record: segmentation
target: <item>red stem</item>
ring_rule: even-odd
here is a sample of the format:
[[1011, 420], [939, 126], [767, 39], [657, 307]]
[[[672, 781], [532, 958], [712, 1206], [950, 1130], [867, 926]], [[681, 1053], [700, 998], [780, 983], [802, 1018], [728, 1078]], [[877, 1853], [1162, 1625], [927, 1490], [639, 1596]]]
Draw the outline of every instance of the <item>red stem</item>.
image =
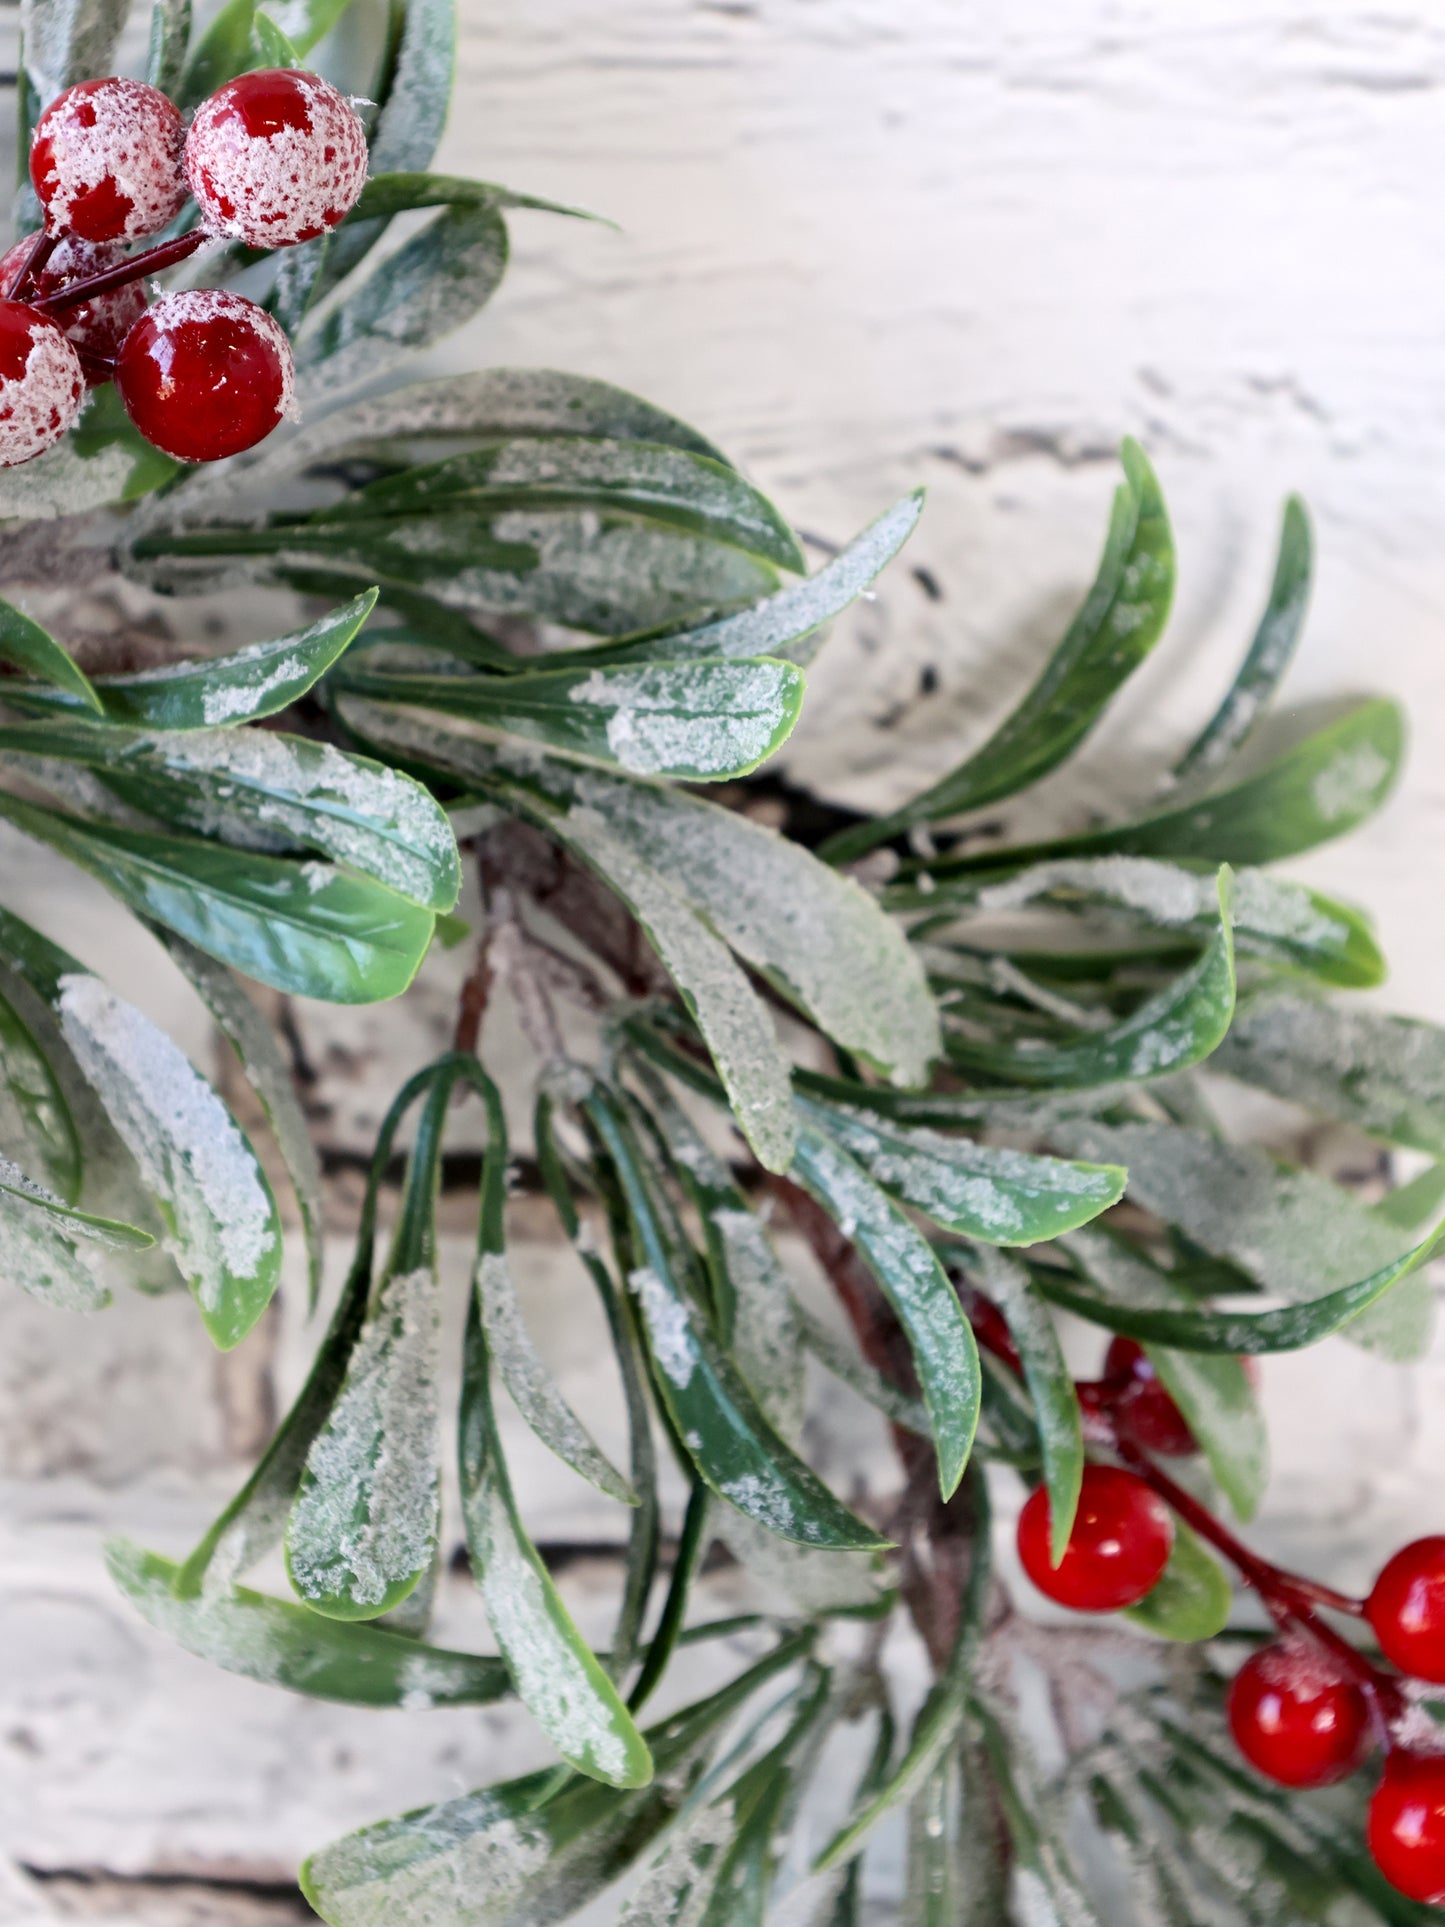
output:
[[34, 305], [38, 312], [50, 316], [62, 313], [91, 299], [173, 266], [189, 257], [212, 238], [203, 229], [195, 229], [186, 234], [159, 245], [86, 279], [73, 282]]
[[42, 229], [36, 236], [4, 298], [10, 301], [18, 301], [31, 278], [43, 268], [58, 244], [60, 237]]

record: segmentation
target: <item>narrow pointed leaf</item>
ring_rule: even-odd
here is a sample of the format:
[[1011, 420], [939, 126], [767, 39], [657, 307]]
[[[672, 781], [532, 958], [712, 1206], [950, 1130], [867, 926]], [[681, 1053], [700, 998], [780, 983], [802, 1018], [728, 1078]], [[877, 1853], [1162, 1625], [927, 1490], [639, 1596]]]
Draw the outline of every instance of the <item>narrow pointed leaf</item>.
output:
[[1162, 633], [1174, 587], [1174, 552], [1167, 516], [1157, 481], [1139, 444], [1126, 440], [1121, 453], [1126, 479], [1116, 492], [1108, 538], [1095, 580], [1071, 627], [1031, 690], [993, 735], [959, 767], [896, 812], [845, 831], [824, 846], [824, 855], [836, 862], [851, 860], [910, 826], [985, 806], [1038, 781], [1073, 753]]
[[438, 206], [489, 207], [500, 210], [521, 209], [550, 212], [582, 219], [598, 219], [584, 210], [468, 177], [414, 171], [372, 172], [343, 225], [350, 226], [389, 219], [399, 213]]
[[[149, 730], [192, 730], [251, 721], [277, 713], [304, 695], [349, 646], [374, 606], [377, 592], [371, 589], [302, 630], [225, 655], [199, 659], [130, 674], [96, 678], [92, 686], [107, 720]], [[25, 688], [25, 707], [58, 709], [85, 714], [92, 705], [70, 691]], [[6, 700], [15, 700], [22, 692], [5, 688]]]
[[116, 1538], [105, 1549], [111, 1579], [146, 1620], [190, 1652], [230, 1672], [320, 1699], [371, 1707], [423, 1708], [490, 1704], [511, 1691], [506, 1667], [494, 1658], [436, 1648], [378, 1626], [327, 1619], [299, 1605], [238, 1587], [203, 1598], [181, 1596], [176, 1589], [181, 1570], [174, 1562]]
[[[81, 709], [98, 713], [102, 712], [102, 703], [92, 684], [66, 651], [39, 624], [9, 603], [0, 598], [0, 659], [70, 697]], [[12, 686], [6, 681], [0, 681], [0, 695], [8, 699]]]
[[[94, 1312], [108, 1303], [110, 1297], [76, 1247], [75, 1236], [81, 1227], [69, 1223], [61, 1233], [62, 1216], [32, 1196], [24, 1182], [0, 1183], [0, 1275], [40, 1301], [57, 1309], [80, 1313]], [[0, 1164], [0, 1173], [9, 1169], [17, 1180], [22, 1177], [14, 1168]]]
[[1024, 1898], [1041, 1927], [1103, 1927], [1103, 1919], [1091, 1901], [1070, 1856], [1067, 1827], [1056, 1823], [1046, 1804], [1045, 1790], [1024, 1736], [1010, 1734], [993, 1711], [976, 1703], [972, 1711], [980, 1726], [994, 1797], [1006, 1826], [1012, 1852], [1011, 1890]]
[[82, 1172], [82, 1153], [74, 1119], [53, 1070], [34, 1032], [7, 998], [0, 994], [0, 1155], [12, 1160], [65, 1200], [72, 1201], [79, 1195]]
[[652, 1778], [653, 1758], [606, 1673], [579, 1634], [520, 1519], [496, 1431], [488, 1385], [489, 1360], [474, 1299], [469, 1315], [461, 1414], [460, 1471], [462, 1505], [471, 1555], [492, 1629], [518, 1693], [562, 1756], [579, 1772], [617, 1787], [642, 1787]]
[[1066, 1161], [893, 1123], [861, 1107], [823, 1102], [800, 1093], [796, 1100], [801, 1115], [836, 1142], [886, 1190], [948, 1229], [986, 1244], [1020, 1246], [1050, 1239], [1090, 1220], [1116, 1203], [1124, 1191], [1125, 1173], [1119, 1166]]
[[304, 864], [232, 850], [193, 838], [152, 834], [73, 818], [0, 794], [0, 815], [96, 876], [135, 911], [170, 928], [212, 956], [277, 989], [339, 1003], [368, 1003], [395, 996], [410, 983], [431, 940], [433, 915], [382, 886], [315, 861]]
[[655, 664], [497, 676], [405, 675], [349, 670], [341, 680], [344, 690], [377, 700], [416, 706], [540, 741], [553, 749], [616, 765], [634, 774], [691, 781], [712, 781], [746, 774], [773, 753], [791, 732], [801, 710], [804, 684], [801, 672], [788, 663], [762, 660]]
[[1180, 782], [1207, 780], [1220, 770], [1243, 745], [1275, 693], [1292, 658], [1304, 623], [1313, 569], [1313, 540], [1308, 516], [1301, 498], [1292, 495], [1286, 502], [1275, 571], [1267, 605], [1238, 674], [1215, 714], [1175, 765], [1173, 776]]
[[955, 1491], [966, 1465], [978, 1420], [982, 1382], [974, 1337], [953, 1288], [930, 1246], [905, 1215], [856, 1162], [827, 1137], [809, 1127], [802, 1128], [791, 1176], [823, 1206], [864, 1258], [905, 1329], [929, 1414], [937, 1453], [940, 1485], [946, 1499]]
[[1164, 1572], [1149, 1593], [1136, 1606], [1124, 1609], [1123, 1617], [1162, 1638], [1180, 1643], [1194, 1643], [1212, 1638], [1227, 1625], [1233, 1602], [1233, 1592], [1227, 1573], [1184, 1521], [1174, 1519], [1174, 1544]]
[[1055, 1089], [1145, 1080], [1183, 1070], [1210, 1056], [1227, 1032], [1236, 1005], [1232, 923], [1233, 879], [1227, 868], [1221, 870], [1217, 882], [1219, 933], [1195, 964], [1127, 1017], [1101, 1031], [1088, 1031], [1056, 1044], [1030, 1037], [1011, 1044], [989, 1045], [953, 1031], [945, 1042], [952, 1061], [1008, 1082], [1046, 1085]]
[[0, 1156], [0, 1199], [11, 1214], [27, 1208], [67, 1238], [76, 1238], [112, 1247], [147, 1248], [155, 1242], [149, 1233], [129, 1223], [82, 1211], [51, 1192], [6, 1158]]
[[612, 1161], [626, 1197], [643, 1265], [633, 1271], [628, 1281], [644, 1323], [656, 1384], [682, 1446], [711, 1490], [777, 1536], [805, 1546], [843, 1550], [871, 1550], [889, 1543], [845, 1508], [775, 1432], [742, 1379], [673, 1275], [673, 1254], [659, 1224], [625, 1124], [606, 1096], [594, 1087], [584, 1106]]
[[794, 535], [773, 505], [733, 469], [687, 449], [633, 440], [612, 444], [592, 437], [534, 436], [477, 447], [372, 483], [312, 516], [310, 526], [360, 525], [460, 512], [480, 514], [558, 507], [629, 514], [727, 544], [801, 574], [806, 565]]

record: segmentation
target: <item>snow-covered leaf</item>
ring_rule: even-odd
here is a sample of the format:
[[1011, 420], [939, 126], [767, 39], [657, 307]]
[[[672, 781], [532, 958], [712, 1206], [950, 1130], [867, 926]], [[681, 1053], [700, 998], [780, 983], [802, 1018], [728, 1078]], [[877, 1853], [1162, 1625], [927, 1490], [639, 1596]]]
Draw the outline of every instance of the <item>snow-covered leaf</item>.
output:
[[53, 1070], [35, 1034], [9, 1000], [0, 993], [0, 1156], [11, 1160], [60, 1197], [71, 1202], [79, 1195], [82, 1171], [82, 1152], [75, 1123]]
[[113, 72], [116, 46], [128, 12], [128, 0], [21, 0], [20, 23], [23, 66], [42, 108], [66, 88], [84, 79]]

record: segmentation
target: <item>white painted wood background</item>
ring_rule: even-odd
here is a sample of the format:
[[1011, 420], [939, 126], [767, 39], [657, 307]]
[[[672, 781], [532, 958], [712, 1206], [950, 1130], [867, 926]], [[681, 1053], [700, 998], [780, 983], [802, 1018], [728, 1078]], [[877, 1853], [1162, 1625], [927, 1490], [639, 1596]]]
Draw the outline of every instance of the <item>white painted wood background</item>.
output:
[[[1423, 1], [1125, 0], [755, 0], [463, 0], [463, 73], [442, 165], [599, 209], [624, 231], [518, 215], [512, 274], [488, 313], [439, 359], [566, 366], [638, 388], [720, 438], [806, 531], [836, 542], [917, 482], [931, 489], [923, 528], [875, 601], [840, 624], [818, 668], [788, 767], [838, 797], [889, 798], [945, 768], [1032, 674], [1094, 565], [1121, 434], [1140, 435], [1160, 467], [1182, 554], [1172, 633], [1084, 761], [1041, 792], [1030, 827], [1134, 802], [1227, 681], [1268, 580], [1280, 498], [1298, 487], [1314, 509], [1321, 556], [1314, 612], [1290, 700], [1383, 689], [1409, 702], [1416, 749], [1400, 796], [1368, 830], [1293, 870], [1373, 908], [1395, 967], [1386, 1002], [1445, 1020], [1445, 896], [1437, 885], [1445, 839], [1445, 261], [1438, 183], [1445, 177], [1445, 25]], [[267, 1339], [219, 1366], [185, 1303], [132, 1303], [78, 1326], [10, 1294], [0, 1298], [0, 1848], [32, 1868], [116, 1874], [101, 1888], [58, 1879], [14, 1901], [0, 1880], [0, 1923], [56, 1916], [251, 1926], [296, 1915], [285, 1896], [216, 1887], [216, 1880], [284, 1883], [302, 1852], [345, 1826], [473, 1784], [539, 1756], [522, 1723], [498, 1714], [349, 1714], [216, 1675], [147, 1633], [108, 1594], [97, 1545], [113, 1529], [179, 1550], [236, 1480], [266, 1417]], [[1278, 1472], [1260, 1538], [1347, 1584], [1416, 1522], [1438, 1528], [1445, 1358], [1409, 1375], [1331, 1347], [1267, 1368]], [[446, 968], [400, 1012], [304, 1013], [335, 1145], [356, 1144], [394, 1082], [445, 1036]], [[13, 839], [0, 844], [7, 891], [210, 1059], [208, 1034], [142, 937]], [[540, 1252], [531, 1289], [541, 1329], [579, 1400], [594, 1401], [573, 1278]], [[526, 1458], [532, 1523], [550, 1537], [594, 1536], [582, 1487]], [[309, 1343], [288, 1303], [277, 1342], [277, 1395], [290, 1393]], [[442, 1638], [481, 1637], [461, 1591], [444, 1603]], [[820, 1436], [824, 1464], [844, 1468], [842, 1439]], [[584, 1570], [570, 1579], [586, 1611], [598, 1596]], [[156, 1887], [153, 1875], [191, 1876], [210, 1885]]]

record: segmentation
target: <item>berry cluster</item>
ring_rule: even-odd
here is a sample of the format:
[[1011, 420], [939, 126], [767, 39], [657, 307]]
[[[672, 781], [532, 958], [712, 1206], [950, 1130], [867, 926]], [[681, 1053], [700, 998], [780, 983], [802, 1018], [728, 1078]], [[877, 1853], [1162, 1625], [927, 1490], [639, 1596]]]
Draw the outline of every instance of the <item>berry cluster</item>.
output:
[[[1385, 1878], [1412, 1900], [1445, 1905], [1445, 1724], [1436, 1728], [1419, 1701], [1420, 1685], [1445, 1685], [1445, 1535], [1422, 1538], [1397, 1551], [1381, 1571], [1367, 1599], [1356, 1599], [1275, 1566], [1254, 1555], [1195, 1498], [1153, 1462], [1198, 1451], [1187, 1420], [1137, 1344], [1118, 1337], [1109, 1346], [1102, 1376], [1077, 1386], [1088, 1437], [1123, 1462], [1086, 1465], [1076, 1519], [1059, 1563], [1052, 1562], [1049, 1494], [1040, 1486], [1027, 1500], [1018, 1519], [1017, 1548], [1025, 1573], [1048, 1598], [1075, 1611], [1108, 1612], [1138, 1604], [1158, 1581], [1171, 1557], [1177, 1515], [1226, 1557], [1261, 1598], [1280, 1636], [1248, 1659], [1230, 1683], [1226, 1713], [1234, 1740], [1247, 1761], [1265, 1777], [1291, 1788], [1315, 1788], [1338, 1782], [1360, 1766], [1374, 1743], [1385, 1750], [1383, 1773], [1369, 1806], [1368, 1849]], [[979, 1342], [1017, 1371], [1021, 1362], [996, 1307], [971, 1293], [969, 1310]], [[1395, 1672], [1377, 1665], [1320, 1617], [1320, 1608], [1366, 1621]]]
[[[340, 223], [362, 193], [368, 161], [364, 128], [352, 104], [324, 79], [307, 72], [278, 69], [247, 73], [223, 86], [197, 109], [188, 132], [170, 99], [142, 81], [113, 77], [82, 82], [60, 95], [43, 113], [33, 133], [29, 170], [45, 216], [42, 231], [0, 256], [0, 467], [26, 462], [54, 444], [75, 421], [89, 387], [113, 378], [126, 411], [145, 438], [180, 461], [210, 461], [238, 453], [262, 440], [293, 408], [293, 354], [285, 332], [262, 306], [228, 291], [199, 289], [147, 298], [145, 280], [219, 237], [268, 250], [316, 238]], [[198, 226], [134, 255], [128, 244], [157, 234], [179, 215], [190, 193], [200, 213]]]

